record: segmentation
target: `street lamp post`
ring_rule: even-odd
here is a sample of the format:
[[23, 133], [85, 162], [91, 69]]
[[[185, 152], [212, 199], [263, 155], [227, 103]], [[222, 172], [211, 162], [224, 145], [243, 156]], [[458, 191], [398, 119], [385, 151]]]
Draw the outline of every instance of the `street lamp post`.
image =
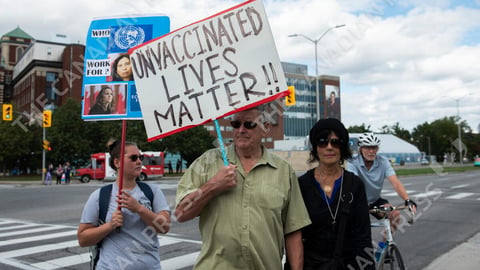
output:
[[458, 129], [459, 147], [459, 152], [460, 164], [463, 165], [463, 161], [462, 146], [461, 133], [461, 129], [460, 124], [461, 124], [460, 120], [459, 109], [459, 97], [458, 99], [454, 99], [456, 100], [457, 110], [458, 125]]
[[319, 96], [320, 98], [318, 79], [318, 53], [317, 46], [319, 41], [330, 31], [336, 28], [344, 27], [346, 25], [344, 24], [340, 25], [337, 25], [329, 28], [321, 34], [319, 38], [315, 39], [315, 40], [305, 35], [301, 34], [293, 34], [288, 36], [291, 37], [297, 37], [299, 36], [304, 38], [308, 40], [313, 43], [314, 43], [315, 51], [315, 81], [316, 101], [316, 106], [317, 122], [320, 118], [320, 111]]

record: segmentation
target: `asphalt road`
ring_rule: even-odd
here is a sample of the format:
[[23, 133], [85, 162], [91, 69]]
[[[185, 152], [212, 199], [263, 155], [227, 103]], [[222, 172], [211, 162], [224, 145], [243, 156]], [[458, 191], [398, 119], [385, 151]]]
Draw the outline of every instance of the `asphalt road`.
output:
[[[440, 170], [438, 174], [422, 176], [402, 177], [405, 186], [411, 195], [417, 202], [419, 207], [415, 223], [411, 226], [406, 224], [395, 236], [409, 269], [422, 269], [435, 259], [460, 244], [466, 241], [480, 231], [480, 216], [476, 214], [480, 211], [480, 171], [471, 171], [463, 173], [453, 173], [443, 175]], [[48, 253], [48, 256], [35, 254], [12, 258], [7, 256], [7, 252], [12, 252], [19, 249], [25, 249], [27, 244], [23, 243], [3, 245], [17, 237], [11, 236], [5, 238], [2, 234], [2, 220], [14, 219], [20, 222], [68, 226], [72, 230], [76, 229], [83, 205], [91, 192], [103, 184], [98, 182], [82, 184], [74, 180], [71, 185], [61, 185], [45, 186], [36, 184], [32, 185], [0, 184], [0, 269], [31, 269], [12, 266], [12, 261], [20, 262], [24, 265], [38, 265], [43, 261], [53, 261], [56, 256], [61, 257], [73, 254], [81, 254], [85, 250], [69, 249], [64, 249]], [[162, 261], [169, 263], [171, 269], [190, 269], [201, 244], [200, 237], [197, 227], [197, 219], [183, 224], [174, 223], [166, 241], [178, 240], [175, 244], [163, 247]], [[177, 181], [173, 179], [165, 179], [155, 182], [161, 186], [170, 204], [173, 209]], [[401, 203], [387, 182], [381, 195], [393, 203]], [[73, 266], [61, 269], [88, 269], [86, 264], [81, 264], [77, 267]], [[381, 237], [380, 232], [373, 230], [374, 239]], [[183, 263], [183, 268], [171, 265], [179, 261]], [[55, 269], [46, 267], [41, 269]], [[53, 243], [58, 240], [49, 240]], [[74, 234], [71, 239], [75, 240]]]

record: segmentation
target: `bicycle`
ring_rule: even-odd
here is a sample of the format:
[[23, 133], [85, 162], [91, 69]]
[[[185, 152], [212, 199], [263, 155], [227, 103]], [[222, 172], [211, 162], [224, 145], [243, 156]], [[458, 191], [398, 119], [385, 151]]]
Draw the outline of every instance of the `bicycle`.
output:
[[[399, 210], [403, 210], [408, 209], [410, 212], [410, 218], [408, 219], [408, 223], [413, 224], [414, 214], [412, 211], [411, 206], [399, 205], [401, 206], [385, 206], [381, 205], [383, 206], [371, 208], [370, 213], [383, 213], [384, 215], [382, 219], [378, 222], [371, 223], [371, 227], [384, 227], [386, 240], [383, 248], [379, 257], [375, 257], [377, 270], [389, 269], [394, 270], [405, 270], [406, 267], [398, 246], [394, 241], [390, 225], [390, 221], [388, 218], [389, 213], [393, 211]], [[385, 267], [386, 264], [391, 266], [389, 268]]]

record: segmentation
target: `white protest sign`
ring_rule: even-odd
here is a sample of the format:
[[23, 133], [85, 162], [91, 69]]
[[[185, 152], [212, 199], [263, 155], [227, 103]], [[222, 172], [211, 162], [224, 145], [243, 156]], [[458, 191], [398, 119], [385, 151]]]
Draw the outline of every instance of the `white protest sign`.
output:
[[248, 1], [200, 21], [169, 33], [157, 39], [142, 44], [129, 51], [142, 112], [149, 142], [183, 130], [287, 95], [288, 91], [283, 72], [262, 1]]

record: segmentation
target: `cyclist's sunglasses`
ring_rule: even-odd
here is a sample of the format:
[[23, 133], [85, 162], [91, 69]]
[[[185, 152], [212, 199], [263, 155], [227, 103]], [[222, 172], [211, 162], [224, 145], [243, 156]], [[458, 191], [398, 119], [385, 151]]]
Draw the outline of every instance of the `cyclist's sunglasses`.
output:
[[231, 126], [236, 129], [241, 127], [242, 123], [246, 129], [254, 129], [257, 125], [258, 124], [252, 121], [248, 121], [242, 122], [238, 120], [235, 120], [230, 122]]
[[330, 142], [331, 147], [340, 148], [342, 141], [342, 140], [334, 138], [332, 139], [319, 139], [317, 143], [317, 147], [323, 148], [327, 147]]
[[139, 158], [141, 162], [142, 160], [143, 162], [144, 156], [144, 155], [131, 155], [127, 157], [133, 162], [137, 161]]

